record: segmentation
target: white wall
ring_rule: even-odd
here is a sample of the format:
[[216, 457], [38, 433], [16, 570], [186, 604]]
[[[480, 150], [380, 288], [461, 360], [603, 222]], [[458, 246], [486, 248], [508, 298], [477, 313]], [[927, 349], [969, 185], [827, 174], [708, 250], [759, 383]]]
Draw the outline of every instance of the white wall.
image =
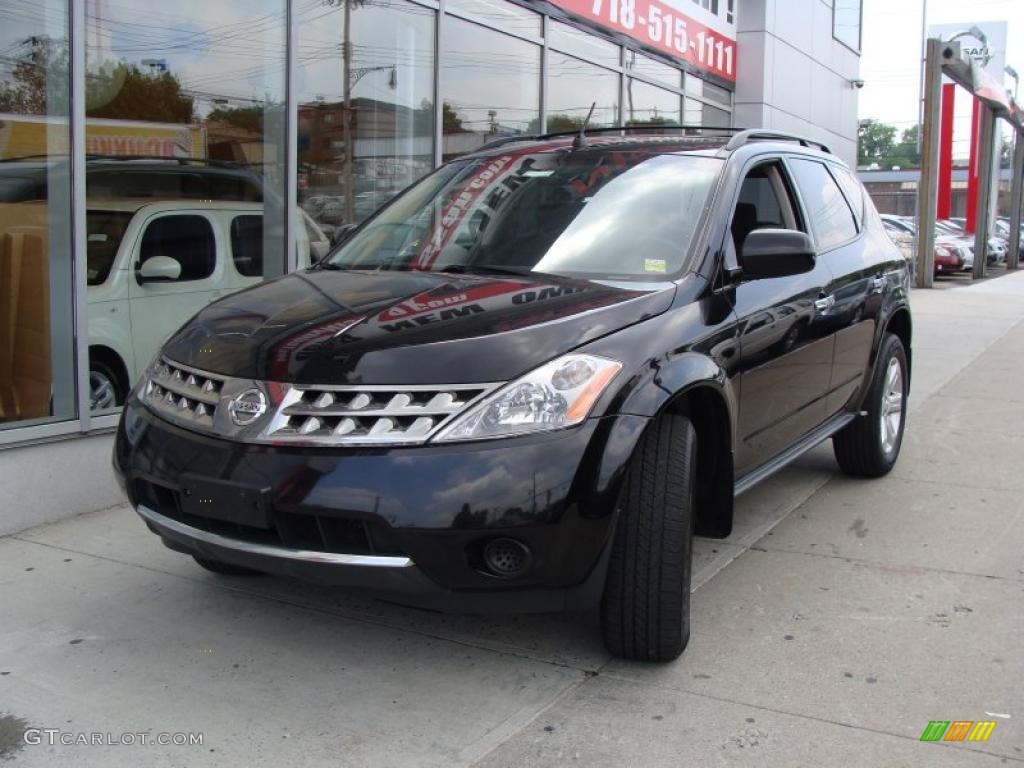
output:
[[111, 462], [113, 434], [63, 440], [35, 445], [0, 450], [0, 535], [14, 533], [29, 527], [112, 506], [126, 501], [114, 477]]
[[859, 55], [832, 37], [832, 0], [739, 0], [737, 24], [738, 74], [735, 101], [734, 125], [738, 127], [762, 127], [798, 133], [823, 142], [835, 153], [854, 168], [856, 159], [857, 113], [857, 90], [849, 82], [859, 77]]

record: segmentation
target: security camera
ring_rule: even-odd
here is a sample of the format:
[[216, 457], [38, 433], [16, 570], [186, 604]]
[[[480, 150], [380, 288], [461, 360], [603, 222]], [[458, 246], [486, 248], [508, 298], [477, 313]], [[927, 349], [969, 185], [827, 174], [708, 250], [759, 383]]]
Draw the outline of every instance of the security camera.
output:
[[862, 79], [855, 79], [850, 81], [850, 85], [854, 88], [859, 90], [863, 88], [866, 82]]

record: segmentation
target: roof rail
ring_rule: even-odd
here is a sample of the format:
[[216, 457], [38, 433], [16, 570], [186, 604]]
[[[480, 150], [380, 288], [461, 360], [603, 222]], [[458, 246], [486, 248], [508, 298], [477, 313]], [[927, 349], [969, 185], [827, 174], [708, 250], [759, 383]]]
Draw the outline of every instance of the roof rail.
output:
[[504, 136], [492, 140], [482, 145], [473, 152], [475, 152], [500, 146], [510, 143], [521, 141], [530, 141], [539, 138], [537, 135], [525, 135]]
[[[682, 136], [701, 137], [698, 131], [715, 131], [729, 133], [741, 132], [745, 129], [716, 126], [694, 125], [627, 125], [621, 126], [589, 127], [585, 129], [584, 134], [593, 134], [627, 132], [671, 133], [680, 132]], [[499, 137], [483, 145], [474, 151], [480, 151], [520, 141], [530, 141], [573, 136], [579, 136], [579, 129], [531, 135], [524, 134], [520, 135]]]
[[754, 141], [785, 141], [798, 143], [804, 147], [815, 147], [826, 153], [832, 154], [828, 146], [821, 142], [794, 134], [779, 132], [768, 131], [760, 129], [750, 129], [737, 132], [724, 147], [728, 150], [734, 150]]
[[163, 162], [169, 165], [174, 164], [181, 166], [202, 166], [235, 169], [247, 168], [252, 166], [244, 166], [228, 161], [206, 158], [181, 157], [158, 155], [123, 155], [90, 153], [86, 155], [86, 162], [109, 161], [123, 162], [140, 161], [150, 161]]

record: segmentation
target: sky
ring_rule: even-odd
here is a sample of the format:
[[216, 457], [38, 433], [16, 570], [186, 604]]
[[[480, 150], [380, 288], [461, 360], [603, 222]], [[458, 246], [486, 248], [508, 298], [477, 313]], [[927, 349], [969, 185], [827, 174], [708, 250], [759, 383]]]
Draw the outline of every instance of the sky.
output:
[[[922, 13], [922, 0], [864, 0], [862, 50], [860, 72], [865, 84], [859, 95], [859, 119], [874, 118], [896, 126], [900, 131], [917, 123], [919, 110]], [[1008, 21], [1006, 62], [1024, 76], [1024, 0], [927, 0], [927, 24], [963, 23], [964, 28], [981, 21]], [[954, 129], [954, 155], [959, 158], [967, 154], [969, 146], [970, 99], [959, 88]], [[1005, 84], [1012, 89], [1013, 81], [1007, 75]], [[1024, 82], [1019, 93], [1024, 101]]]

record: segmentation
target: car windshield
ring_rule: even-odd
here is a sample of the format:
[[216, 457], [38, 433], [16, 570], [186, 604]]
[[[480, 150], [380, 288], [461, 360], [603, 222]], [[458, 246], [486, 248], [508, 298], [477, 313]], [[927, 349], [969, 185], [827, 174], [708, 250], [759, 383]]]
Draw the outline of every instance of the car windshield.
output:
[[87, 241], [87, 284], [91, 286], [100, 285], [107, 279], [126, 230], [134, 214], [126, 211], [89, 210], [86, 217]]
[[372, 218], [322, 264], [324, 268], [344, 269], [473, 272], [549, 273], [596, 278], [660, 280], [681, 270], [723, 161], [706, 156], [602, 148], [537, 152], [521, 151], [448, 164], [406, 192]]

